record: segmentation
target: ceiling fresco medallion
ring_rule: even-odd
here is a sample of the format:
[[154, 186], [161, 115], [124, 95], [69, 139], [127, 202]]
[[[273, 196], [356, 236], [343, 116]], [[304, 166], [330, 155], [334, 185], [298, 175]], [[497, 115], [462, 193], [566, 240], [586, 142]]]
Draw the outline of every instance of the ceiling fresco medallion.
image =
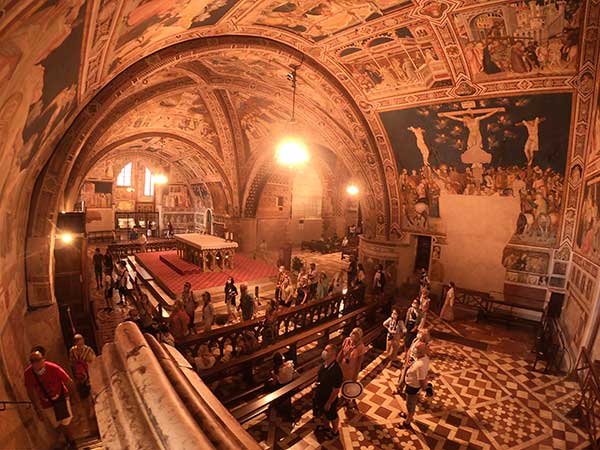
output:
[[442, 24], [447, 18], [449, 13], [455, 9], [458, 5], [458, 2], [447, 0], [442, 1], [436, 0], [426, 0], [410, 14], [414, 17], [427, 20], [436, 24]]
[[455, 89], [454, 90], [454, 94], [458, 96], [471, 96], [477, 93], [478, 89], [466, 79], [459, 80]]

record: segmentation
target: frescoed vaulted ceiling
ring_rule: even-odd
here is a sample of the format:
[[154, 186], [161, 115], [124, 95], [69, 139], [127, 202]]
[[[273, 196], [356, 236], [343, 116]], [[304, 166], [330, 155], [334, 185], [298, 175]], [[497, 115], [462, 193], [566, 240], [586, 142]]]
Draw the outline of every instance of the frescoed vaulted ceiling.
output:
[[80, 183], [92, 163], [113, 150], [138, 148], [160, 153], [186, 167], [190, 177], [221, 181], [231, 201], [233, 215], [249, 210], [243, 202], [268, 163], [276, 138], [290, 131], [291, 89], [287, 76], [294, 66], [298, 68], [298, 92], [295, 131], [302, 134], [318, 153], [321, 147], [333, 152], [353, 177], [363, 180], [367, 191], [366, 206], [375, 212], [377, 233], [390, 233], [400, 214], [397, 164], [380, 113], [420, 105], [495, 96], [563, 91], [590, 98], [596, 75], [596, 28], [583, 29], [583, 23], [598, 21], [599, 9], [597, 3], [572, 0], [494, 1], [468, 0], [155, 0], [68, 0], [57, 2], [26, 0], [5, 2], [0, 11], [0, 165], [11, 169], [0, 180], [1, 201], [14, 200], [32, 191], [32, 183], [45, 165], [56, 169], [42, 190], [62, 186], [54, 204], [68, 207], [78, 186], [66, 188], [67, 181]]

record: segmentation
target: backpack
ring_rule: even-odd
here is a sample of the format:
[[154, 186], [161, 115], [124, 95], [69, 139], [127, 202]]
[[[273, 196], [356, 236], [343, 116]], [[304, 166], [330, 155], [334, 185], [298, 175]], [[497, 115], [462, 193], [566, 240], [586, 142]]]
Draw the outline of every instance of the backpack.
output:
[[84, 360], [78, 359], [73, 362], [73, 371], [75, 379], [80, 382], [85, 382], [88, 378], [88, 364]]

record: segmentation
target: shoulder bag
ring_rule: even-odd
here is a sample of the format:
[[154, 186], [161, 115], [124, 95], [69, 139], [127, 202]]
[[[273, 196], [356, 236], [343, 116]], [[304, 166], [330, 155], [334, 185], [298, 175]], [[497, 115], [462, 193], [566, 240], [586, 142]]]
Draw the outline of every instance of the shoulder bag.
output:
[[53, 408], [56, 420], [58, 422], [68, 418], [71, 415], [68, 408], [67, 399], [64, 392], [64, 387], [61, 382], [61, 392], [58, 398], [54, 400], [49, 396], [47, 392], [36, 373], [32, 367], [32, 372], [35, 378], [38, 385], [44, 394], [48, 401], [52, 403]]

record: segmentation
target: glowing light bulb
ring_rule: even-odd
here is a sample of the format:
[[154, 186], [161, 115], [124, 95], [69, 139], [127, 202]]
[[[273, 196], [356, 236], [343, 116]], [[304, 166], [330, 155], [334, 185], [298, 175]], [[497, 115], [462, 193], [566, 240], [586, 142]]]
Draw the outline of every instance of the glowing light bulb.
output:
[[309, 161], [310, 157], [307, 149], [304, 143], [297, 139], [288, 137], [283, 139], [277, 147], [276, 159], [279, 164], [290, 166], [290, 167], [304, 164]]
[[347, 186], [346, 191], [349, 195], [354, 196], [358, 195], [359, 191], [359, 189], [356, 185], [352, 184]]
[[165, 184], [168, 182], [168, 178], [164, 175], [162, 174], [152, 175], [152, 180], [154, 184]]
[[73, 240], [73, 235], [70, 233], [63, 233], [60, 237], [63, 243], [68, 244], [72, 242]]

